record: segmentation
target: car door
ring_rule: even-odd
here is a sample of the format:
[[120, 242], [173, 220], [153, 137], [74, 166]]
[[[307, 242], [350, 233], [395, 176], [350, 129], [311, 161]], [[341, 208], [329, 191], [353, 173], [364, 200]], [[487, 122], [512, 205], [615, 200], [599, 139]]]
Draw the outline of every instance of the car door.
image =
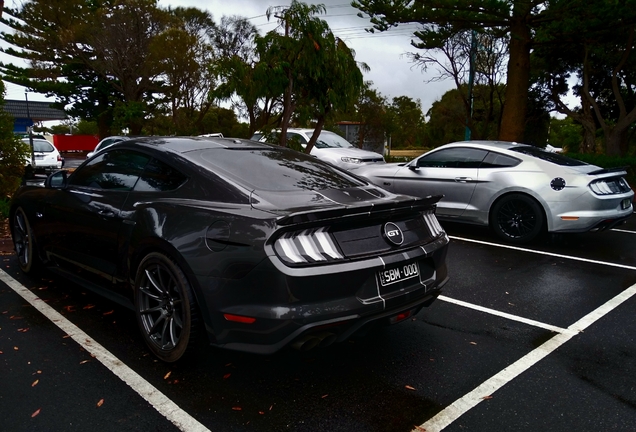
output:
[[69, 178], [67, 187], [58, 191], [47, 204], [45, 209], [46, 217], [50, 224], [59, 228], [51, 238], [47, 252], [68, 263], [110, 279], [115, 272], [118, 254], [118, 236], [125, 219], [121, 211], [142, 170], [149, 160], [149, 156], [129, 150], [118, 149], [101, 153], [73, 173]]
[[405, 194], [424, 197], [430, 195], [443, 194], [444, 198], [438, 203], [437, 214], [441, 216], [454, 217], [461, 216], [468, 205], [474, 192], [478, 177], [478, 170], [481, 162], [487, 154], [485, 150], [468, 147], [453, 147], [427, 153], [399, 170], [393, 180], [395, 192]]

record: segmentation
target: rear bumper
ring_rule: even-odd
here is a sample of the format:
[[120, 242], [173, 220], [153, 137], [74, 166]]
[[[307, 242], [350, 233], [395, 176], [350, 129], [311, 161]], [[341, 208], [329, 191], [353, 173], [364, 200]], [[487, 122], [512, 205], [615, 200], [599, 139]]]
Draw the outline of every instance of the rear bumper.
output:
[[[432, 303], [440, 293], [440, 289], [448, 280], [446, 261], [448, 237], [444, 235], [429, 245], [398, 253], [338, 265], [313, 268], [309, 271], [300, 269], [279, 268], [282, 264], [272, 257], [239, 281], [222, 280], [210, 278], [199, 281], [208, 311], [208, 332], [212, 344], [228, 349], [264, 354], [271, 354], [301, 339], [328, 335], [330, 342], [343, 341], [372, 323], [388, 323], [390, 318], [402, 313], [410, 317]], [[378, 272], [413, 263], [418, 263], [419, 273], [417, 277], [401, 281], [382, 288]], [[234, 322], [225, 318], [226, 314], [256, 319], [253, 323]]]

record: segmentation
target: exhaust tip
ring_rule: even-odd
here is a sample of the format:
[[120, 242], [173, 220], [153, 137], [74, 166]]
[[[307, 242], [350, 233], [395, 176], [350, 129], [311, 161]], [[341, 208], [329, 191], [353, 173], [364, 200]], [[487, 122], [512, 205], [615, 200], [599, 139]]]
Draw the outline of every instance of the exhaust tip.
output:
[[292, 347], [300, 351], [308, 351], [314, 348], [320, 344], [321, 340], [315, 336], [311, 336], [307, 335], [302, 337], [298, 339], [292, 343]]

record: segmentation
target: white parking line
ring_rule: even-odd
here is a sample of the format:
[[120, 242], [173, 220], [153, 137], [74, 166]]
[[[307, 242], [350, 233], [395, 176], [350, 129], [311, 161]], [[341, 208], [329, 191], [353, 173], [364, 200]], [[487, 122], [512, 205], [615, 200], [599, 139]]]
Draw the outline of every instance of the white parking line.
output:
[[469, 303], [441, 295], [437, 299], [461, 306], [493, 315], [541, 328], [557, 333], [567, 333], [572, 331], [567, 329], [566, 329], [541, 322], [506, 313], [492, 309]]
[[449, 236], [449, 238], [456, 240], [503, 248], [520, 251], [566, 259], [590, 263], [632, 270], [636, 270], [636, 266], [625, 265], [616, 263], [594, 260], [573, 256], [558, 254], [544, 251], [540, 251], [519, 247], [477, 240], [453, 236]]
[[412, 432], [439, 432], [452, 423], [465, 413], [483, 401], [489, 398], [495, 392], [567, 342], [579, 332], [583, 331], [605, 315], [636, 294], [636, 283], [595, 310], [585, 316], [568, 328], [569, 332], [558, 334], [544, 343], [540, 346], [487, 380], [470, 392], [454, 402], [426, 422], [415, 428]]
[[149, 403], [161, 414], [182, 431], [211, 432], [207, 428], [178, 406], [171, 400], [97, 342], [55, 310], [5, 272], [0, 269], [0, 280], [7, 285], [80, 345]]
[[636, 231], [625, 230], [621, 229], [611, 229], [611, 231], [614, 231], [624, 233], [636, 234]]

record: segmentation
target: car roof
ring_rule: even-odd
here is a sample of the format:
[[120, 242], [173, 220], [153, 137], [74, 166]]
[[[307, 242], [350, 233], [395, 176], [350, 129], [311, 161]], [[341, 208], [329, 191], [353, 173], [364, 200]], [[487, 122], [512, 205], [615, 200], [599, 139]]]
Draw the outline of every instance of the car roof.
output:
[[118, 148], [122, 146], [137, 145], [153, 147], [180, 154], [197, 151], [213, 149], [270, 149], [279, 146], [275, 146], [265, 143], [261, 143], [246, 139], [213, 137], [196, 137], [185, 136], [181, 137], [153, 137], [137, 138], [119, 142], [108, 148]]
[[473, 141], [463, 141], [450, 143], [442, 146], [438, 147], [438, 149], [444, 147], [444, 148], [451, 147], [470, 146], [487, 149], [509, 150], [515, 147], [527, 147], [530, 145], [514, 142], [500, 141], [478, 140]]

